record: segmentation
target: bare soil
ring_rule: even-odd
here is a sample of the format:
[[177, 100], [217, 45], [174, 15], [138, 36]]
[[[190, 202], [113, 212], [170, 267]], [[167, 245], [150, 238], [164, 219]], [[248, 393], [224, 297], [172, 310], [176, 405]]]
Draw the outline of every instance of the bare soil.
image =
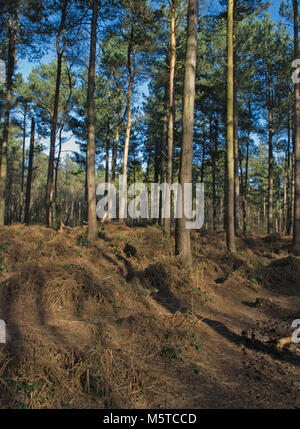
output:
[[238, 254], [235, 258], [226, 254], [224, 232], [192, 232], [194, 265], [190, 273], [181, 269], [173, 253], [174, 243], [161, 228], [154, 226], [132, 228], [118, 223], [107, 223], [99, 233], [99, 239], [94, 245], [87, 242], [85, 228], [68, 228], [58, 231], [39, 226], [26, 227], [21, 225], [0, 228], [0, 318], [7, 323], [7, 343], [0, 345], [0, 404], [1, 408], [212, 408], [300, 408], [300, 346], [289, 342], [279, 347], [279, 339], [292, 337], [292, 321], [300, 318], [300, 258], [291, 254], [289, 238], [254, 236], [238, 239]]

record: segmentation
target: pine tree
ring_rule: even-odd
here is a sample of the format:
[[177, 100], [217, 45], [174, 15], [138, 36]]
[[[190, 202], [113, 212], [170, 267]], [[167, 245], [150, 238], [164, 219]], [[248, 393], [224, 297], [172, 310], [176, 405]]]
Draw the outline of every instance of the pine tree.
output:
[[[193, 145], [194, 117], [195, 89], [195, 85], [197, 64], [198, 16], [198, 0], [189, 0], [188, 11], [187, 36], [185, 68], [185, 75], [183, 101], [183, 125], [180, 164], [180, 183], [182, 187], [183, 203], [185, 198], [184, 185], [192, 182]], [[179, 257], [183, 265], [187, 267], [191, 267], [192, 263], [190, 232], [186, 227], [187, 220], [184, 209], [184, 202], [183, 205], [182, 218], [176, 220], [176, 253]]]

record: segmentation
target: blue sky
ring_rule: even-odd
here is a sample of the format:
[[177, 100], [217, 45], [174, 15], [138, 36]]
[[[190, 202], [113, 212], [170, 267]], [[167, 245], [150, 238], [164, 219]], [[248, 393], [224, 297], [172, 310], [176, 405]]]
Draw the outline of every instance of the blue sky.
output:
[[[49, 53], [40, 60], [39, 62], [31, 63], [26, 60], [22, 60], [18, 62], [18, 72], [22, 74], [25, 80], [27, 79], [31, 71], [35, 67], [39, 67], [43, 63], [48, 63], [52, 61], [55, 56], [55, 53]], [[69, 135], [65, 135], [65, 137], [69, 137], [68, 141], [65, 144], [64, 142], [63, 153], [64, 156], [69, 153], [80, 150], [78, 146], [77, 146], [73, 137]], [[279, 10], [280, 6], [281, 0], [273, 0], [273, 1], [269, 9], [270, 14], [272, 19], [277, 22], [280, 20]], [[147, 89], [147, 85], [143, 85], [141, 88], [141, 93], [148, 93]], [[45, 145], [47, 146], [48, 142], [44, 141]], [[140, 101], [143, 97], [139, 97]]]
[[[42, 58], [40, 62], [32, 63], [31, 63], [26, 60], [19, 61], [18, 66], [18, 71], [22, 73], [24, 78], [27, 79], [33, 67], [39, 66], [43, 61], [43, 63], [47, 63], [49, 62], [54, 58], [54, 54], [53, 53], [47, 55]], [[269, 10], [272, 19], [277, 22], [280, 20], [279, 11], [281, 0], [273, 0]]]

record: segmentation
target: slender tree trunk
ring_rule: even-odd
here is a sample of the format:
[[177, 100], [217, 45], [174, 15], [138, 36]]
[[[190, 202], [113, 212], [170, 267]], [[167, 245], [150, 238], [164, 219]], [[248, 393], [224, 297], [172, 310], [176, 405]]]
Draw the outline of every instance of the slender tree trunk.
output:
[[10, 12], [8, 23], [8, 57], [7, 78], [6, 89], [5, 112], [3, 131], [3, 135], [1, 147], [0, 183], [0, 225], [3, 225], [5, 220], [5, 194], [7, 174], [7, 159], [8, 143], [10, 123], [10, 116], [12, 105], [12, 94], [13, 78], [15, 66], [16, 48], [16, 43], [18, 27], [18, 11], [17, 8], [14, 12]]
[[184, 201], [185, 197], [184, 188], [184, 184], [192, 183], [193, 144], [194, 113], [195, 93], [195, 85], [197, 61], [197, 35], [198, 13], [198, 0], [189, 0], [188, 9], [188, 13], [187, 44], [186, 48], [185, 71], [184, 91], [183, 100], [183, 124], [180, 169], [180, 183], [182, 187], [183, 201], [182, 205], [183, 209], [182, 218], [177, 220], [176, 225], [176, 252], [184, 266], [189, 267], [192, 265], [192, 259], [190, 235], [190, 230], [186, 229], [186, 218], [184, 210]]
[[283, 192], [284, 190], [283, 199], [283, 207], [282, 211], [283, 215], [282, 224], [282, 232], [285, 234], [287, 230], [287, 226], [288, 208], [288, 164], [287, 153], [285, 153], [284, 166], [284, 183]]
[[93, 9], [91, 25], [90, 54], [88, 85], [88, 131], [87, 154], [87, 179], [88, 201], [88, 241], [95, 241], [98, 237], [96, 211], [96, 188], [95, 165], [95, 104], [94, 100], [95, 88], [95, 80], [97, 33], [98, 9], [98, 5], [97, 0], [93, 0]]
[[108, 120], [107, 125], [106, 143], [105, 152], [105, 182], [108, 183], [109, 181], [109, 170], [110, 152], [110, 123]]
[[[127, 64], [129, 76], [129, 82], [127, 98], [127, 106], [126, 108], [127, 122], [125, 139], [124, 148], [123, 160], [122, 171], [122, 175], [127, 178], [128, 157], [130, 141], [131, 134], [132, 120], [131, 101], [134, 81], [135, 69], [134, 49], [133, 44], [133, 28], [132, 26], [130, 40], [128, 45]], [[126, 204], [125, 199], [122, 199], [122, 203], [120, 207], [120, 213], [124, 213], [125, 208], [123, 204]]]
[[23, 136], [22, 155], [21, 175], [20, 200], [19, 220], [19, 222], [22, 222], [24, 203], [24, 181], [25, 161], [25, 154], [26, 134], [26, 128], [27, 110], [25, 105], [24, 112], [23, 131]]
[[[177, 0], [172, 0], [171, 8], [170, 39], [170, 66], [169, 89], [169, 111], [168, 134], [168, 147], [167, 178], [167, 182], [170, 188], [171, 187], [173, 178], [173, 157], [174, 135], [175, 109], [175, 87], [174, 83], [175, 79], [176, 57], [176, 18]], [[170, 212], [170, 218], [165, 220], [165, 226], [166, 232], [170, 234], [171, 230], [171, 223], [172, 215]], [[172, 213], [172, 202], [170, 206]]]
[[235, 176], [234, 157], [234, 59], [233, 38], [234, 18], [233, 20], [234, 0], [228, 0], [228, 29], [227, 38], [228, 60], [228, 70], [227, 83], [228, 87], [227, 91], [227, 248], [230, 253], [235, 254], [236, 250], [235, 241], [235, 232], [234, 209], [234, 180]]
[[288, 120], [288, 138], [287, 159], [287, 190], [288, 194], [287, 201], [288, 199], [287, 216], [287, 235], [291, 235], [292, 225], [292, 204], [293, 194], [292, 190], [291, 169], [291, 121], [289, 117]]
[[[61, 77], [62, 69], [63, 57], [66, 47], [65, 31], [65, 27], [67, 12], [68, 0], [64, 0], [61, 16], [60, 28], [59, 29], [56, 38], [57, 63], [56, 80], [55, 96], [54, 100], [53, 113], [51, 120], [50, 150], [49, 157], [48, 172], [46, 189], [45, 208], [45, 222], [47, 226], [51, 226], [52, 220], [52, 214], [53, 192], [54, 170], [55, 152], [56, 136], [58, 116], [60, 95]], [[60, 45], [61, 37], [63, 37], [63, 44], [62, 49]]]
[[291, 210], [292, 216], [291, 215], [292, 221], [292, 232], [294, 237], [294, 222], [295, 204], [295, 141], [294, 130], [293, 132], [293, 145], [292, 164], [292, 200], [293, 202]]
[[213, 196], [212, 200], [213, 216], [213, 223], [212, 227], [213, 231], [216, 231], [216, 224], [217, 218], [216, 220], [217, 215], [216, 196], [216, 175], [215, 166], [216, 162], [215, 157], [213, 154], [212, 167], [212, 192]]
[[58, 186], [58, 179], [60, 160], [62, 148], [62, 134], [64, 126], [61, 126], [60, 130], [59, 131], [59, 149], [56, 163], [55, 168], [55, 174], [54, 193], [55, 213], [56, 220], [60, 227], [60, 225], [62, 220], [61, 217], [61, 210], [60, 205], [58, 201], [58, 190], [57, 192]]
[[[211, 159], [212, 163], [211, 163], [212, 185], [212, 210], [213, 214], [212, 218], [213, 220], [212, 224], [212, 228], [215, 232], [216, 228], [216, 160], [217, 146], [216, 142], [217, 136], [217, 132], [213, 133], [213, 127], [212, 120], [210, 117], [210, 127], [209, 125], [210, 130], [209, 135], [210, 133], [210, 147], [212, 147], [214, 141], [214, 146], [212, 149], [211, 155]], [[217, 120], [216, 122], [215, 129], [217, 128]]]
[[202, 152], [201, 169], [201, 183], [205, 182], [204, 181], [205, 159], [205, 145], [203, 142], [202, 147]]
[[281, 169], [280, 159], [279, 146], [277, 141], [277, 153], [278, 173], [278, 178], [277, 176], [278, 184], [277, 203], [278, 215], [277, 217], [278, 221], [277, 222], [278, 226], [278, 230], [279, 234], [281, 232], [282, 216], [281, 201], [282, 203], [281, 181], [280, 178], [280, 167]]
[[273, 213], [273, 201], [274, 179], [274, 170], [273, 163], [274, 165], [273, 152], [273, 113], [271, 109], [269, 112], [269, 141], [268, 145], [269, 151], [269, 163], [268, 186], [268, 234], [272, 233], [274, 228]]
[[[223, 216], [223, 225], [224, 231], [227, 231], [227, 209], [228, 189], [228, 170], [227, 155], [227, 151], [226, 149], [224, 156], [224, 188], [223, 205], [224, 209]], [[227, 145], [227, 140], [226, 141], [226, 147]], [[227, 138], [225, 135], [225, 139], [227, 139]]]
[[[246, 148], [246, 158], [245, 163], [246, 161], [245, 174], [243, 188], [243, 197], [242, 201], [243, 213], [243, 233], [246, 234], [247, 232], [247, 212], [248, 184], [248, 176], [249, 160], [249, 156], [250, 136], [250, 129], [248, 129], [247, 141]], [[251, 105], [249, 102], [249, 116], [251, 113]]]
[[32, 117], [31, 124], [31, 128], [30, 147], [29, 152], [28, 171], [26, 189], [25, 211], [24, 214], [24, 222], [28, 225], [30, 222], [30, 211], [31, 189], [32, 182], [33, 166], [34, 152], [35, 136], [35, 122], [34, 117]]
[[112, 179], [111, 177], [112, 184], [115, 184], [116, 173], [117, 163], [118, 149], [119, 145], [120, 133], [120, 125], [118, 122], [116, 129], [116, 134], [115, 141], [113, 146], [112, 159]]
[[[295, 189], [294, 212], [294, 247], [298, 254], [300, 251], [300, 84], [295, 82], [295, 101], [294, 116], [295, 138]], [[298, 59], [300, 55], [299, 48], [298, 25], [299, 16], [298, 13], [298, 0], [293, 0], [294, 20], [294, 58]]]
[[120, 86], [117, 78], [115, 73], [115, 69], [113, 67], [112, 71], [115, 83], [117, 88], [119, 104], [118, 117], [116, 129], [115, 141], [114, 142], [112, 152], [112, 163], [111, 176], [111, 180], [112, 184], [116, 184], [115, 183], [117, 164], [119, 146], [120, 134], [120, 130], [122, 122], [122, 98]]
[[[159, 171], [160, 179], [160, 184], [165, 183], [166, 175], [166, 151], [168, 131], [168, 124], [167, 103], [165, 102], [164, 106], [163, 129], [163, 136], [160, 148], [160, 173]], [[160, 209], [159, 220], [159, 224], [164, 227], [166, 231], [170, 232], [170, 224], [171, 218], [169, 219], [163, 218], [163, 210], [162, 203], [163, 205], [162, 196], [162, 192], [160, 192], [160, 200], [159, 205]], [[166, 97], [167, 91], [165, 88], [165, 95]], [[172, 211], [172, 204], [171, 209]]]
[[239, 142], [238, 133], [239, 113], [238, 98], [237, 100], [238, 92], [237, 65], [236, 63], [237, 59], [237, 55], [234, 55], [234, 115], [234, 166], [235, 170], [234, 183], [234, 207], [235, 229], [235, 233], [238, 233], [239, 229], [239, 218], [240, 196], [240, 184], [238, 171], [239, 165]]
[[[107, 121], [106, 142], [106, 146], [105, 167], [105, 182], [108, 183], [109, 181], [109, 163], [110, 159], [111, 141], [110, 142], [111, 136], [111, 91], [112, 79], [111, 77], [112, 71], [110, 71], [109, 80], [108, 99], [108, 103], [109, 111], [107, 117]], [[107, 192], [104, 194], [107, 195]]]

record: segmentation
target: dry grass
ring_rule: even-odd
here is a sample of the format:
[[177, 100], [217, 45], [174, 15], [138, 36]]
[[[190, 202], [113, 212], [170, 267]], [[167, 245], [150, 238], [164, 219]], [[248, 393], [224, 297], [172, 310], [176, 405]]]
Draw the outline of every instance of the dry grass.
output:
[[[0, 345], [0, 401], [2, 408], [155, 408], [221, 406], [231, 400], [232, 405], [239, 403], [235, 396], [238, 382], [234, 377], [229, 381], [225, 378], [232, 373], [230, 356], [237, 345], [224, 340], [216, 344], [219, 333], [208, 323], [204, 323], [212, 309], [221, 315], [232, 303], [232, 294], [224, 299], [210, 286], [224, 277], [224, 284], [234, 285], [243, 286], [249, 294], [249, 277], [263, 272], [263, 282], [279, 282], [283, 268], [291, 284], [299, 277], [299, 262], [298, 258], [274, 259], [272, 268], [241, 240], [239, 244], [242, 251], [239, 258], [227, 258], [224, 249], [224, 235], [213, 233], [202, 236], [193, 232], [194, 267], [191, 273], [183, 271], [172, 254], [173, 242], [157, 227], [133, 228], [109, 222], [98, 241], [92, 245], [86, 241], [86, 228], [65, 229], [59, 232], [39, 226], [26, 227], [21, 225], [0, 228], [1, 273], [0, 284], [0, 318], [6, 321], [8, 333], [7, 345]], [[229, 362], [224, 373], [223, 353]]]

